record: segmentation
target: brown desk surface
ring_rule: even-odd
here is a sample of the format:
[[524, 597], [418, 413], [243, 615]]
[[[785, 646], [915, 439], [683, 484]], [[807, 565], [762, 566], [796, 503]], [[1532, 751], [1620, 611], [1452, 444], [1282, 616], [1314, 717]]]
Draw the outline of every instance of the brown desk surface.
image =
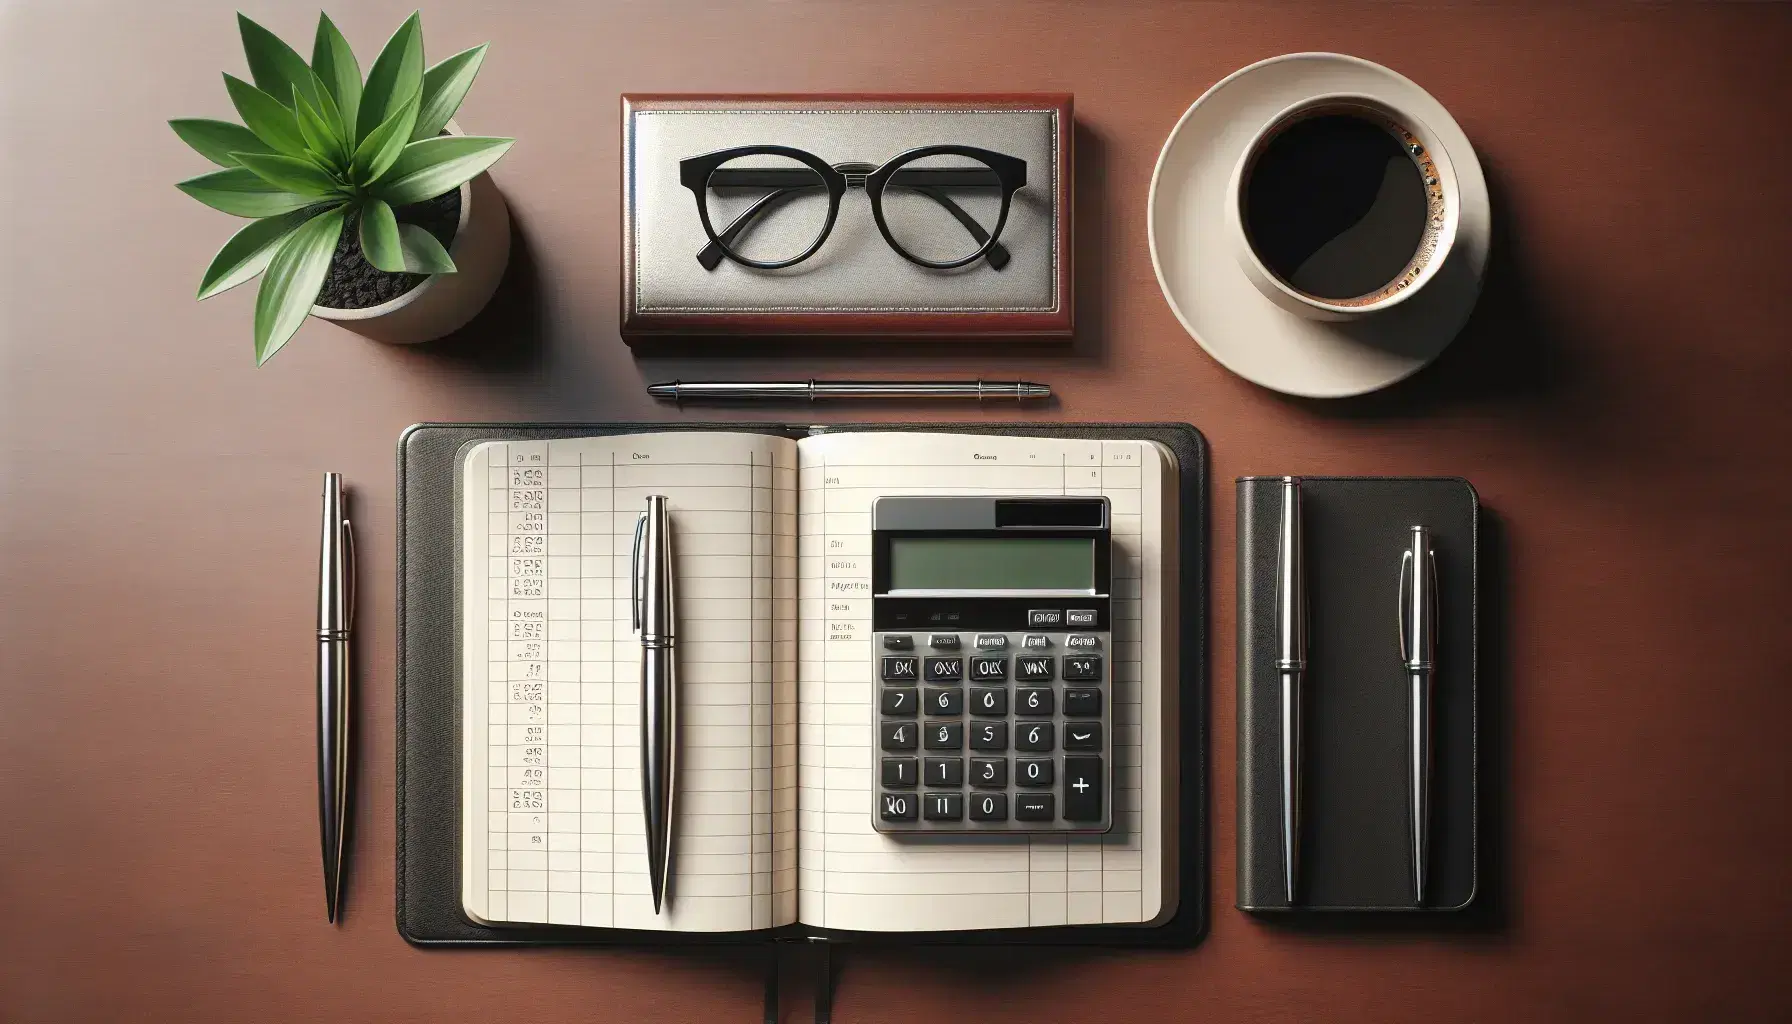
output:
[[[389, 349], [314, 321], [264, 370], [250, 357], [251, 288], [196, 305], [194, 284], [231, 224], [171, 187], [204, 167], [161, 123], [170, 116], [229, 115], [218, 72], [242, 70], [230, 3], [33, 2], [0, 13], [0, 651], [0, 905], [0, 1017], [9, 1020], [758, 1020], [758, 973], [742, 954], [416, 951], [393, 927], [394, 439], [413, 420], [673, 418], [643, 398], [643, 380], [711, 375], [1007, 373], [1044, 379], [1062, 390], [1046, 418], [1192, 420], [1213, 445], [1212, 926], [1190, 952], [1072, 955], [858, 952], [845, 960], [839, 1020], [1151, 1020], [1786, 1019], [1791, 688], [1782, 654], [1792, 602], [1792, 484], [1784, 449], [1792, 437], [1792, 201], [1789, 197], [1792, 7], [1760, 5], [1057, 3], [927, 0], [905, 3], [432, 3], [425, 17], [434, 57], [489, 39], [493, 49], [460, 118], [468, 128], [521, 139], [497, 171], [519, 229], [515, 273], [505, 298], [450, 344]], [[739, 357], [634, 359], [616, 337], [618, 94], [624, 90], [1073, 90], [1078, 114], [1078, 338], [1072, 350]], [[1487, 907], [1458, 930], [1274, 927], [1233, 911], [1233, 476], [1266, 472], [1465, 474], [1497, 517], [1503, 585], [1487, 595], [1492, 766], [1502, 773]], [[1184, 335], [1157, 291], [1146, 250], [1145, 191], [1157, 149], [1185, 107], [1223, 74], [1261, 57], [1309, 48], [1352, 52], [1403, 70], [1453, 109], [1486, 162], [1499, 218], [1496, 258], [1475, 320], [1439, 364], [1386, 395], [1335, 405], [1284, 400], [1226, 374]], [[366, 646], [356, 840], [341, 929], [323, 923], [315, 810], [312, 647], [316, 499], [322, 470], [341, 469], [358, 489]], [[410, 4], [334, 5], [365, 66]], [[250, 13], [307, 48], [317, 4], [255, 2]], [[833, 416], [914, 415], [859, 407]]]

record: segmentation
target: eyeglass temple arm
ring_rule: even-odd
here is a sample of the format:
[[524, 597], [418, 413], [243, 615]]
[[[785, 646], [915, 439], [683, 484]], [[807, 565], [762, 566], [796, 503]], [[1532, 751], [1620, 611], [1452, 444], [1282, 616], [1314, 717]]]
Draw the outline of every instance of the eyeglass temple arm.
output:
[[[741, 213], [717, 235], [719, 241], [710, 241], [696, 257], [705, 270], [712, 271], [726, 258], [722, 246], [731, 244], [751, 223], [758, 215], [808, 189], [824, 187], [818, 184], [780, 189], [770, 193]], [[990, 236], [962, 207], [933, 187], [903, 183], [893, 180], [892, 185], [923, 194], [945, 208], [972, 236], [979, 245], [987, 244]], [[990, 246], [983, 258], [995, 269], [1002, 270], [1010, 261], [1010, 253], [997, 241]], [[899, 179], [909, 172], [900, 172], [894, 177]]]

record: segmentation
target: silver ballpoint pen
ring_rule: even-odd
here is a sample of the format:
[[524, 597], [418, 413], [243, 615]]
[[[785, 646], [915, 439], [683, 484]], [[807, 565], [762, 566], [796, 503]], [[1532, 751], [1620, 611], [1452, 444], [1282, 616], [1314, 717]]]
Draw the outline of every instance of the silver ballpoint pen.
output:
[[1402, 556], [1400, 583], [1401, 651], [1410, 689], [1410, 719], [1409, 752], [1413, 879], [1416, 904], [1422, 906], [1426, 899], [1432, 747], [1432, 691], [1434, 678], [1438, 592], [1435, 557], [1427, 527], [1412, 526], [1409, 546]]
[[1276, 664], [1281, 686], [1281, 808], [1285, 890], [1289, 905], [1295, 904], [1299, 875], [1302, 736], [1302, 684], [1307, 662], [1307, 622], [1300, 480], [1285, 476], [1281, 483], [1281, 508], [1278, 544], [1277, 590], [1277, 629], [1279, 650]]
[[677, 718], [674, 572], [667, 496], [648, 495], [646, 511], [637, 520], [631, 557], [632, 619], [642, 644], [642, 687], [641, 732], [643, 807], [651, 891], [656, 914], [660, 913], [669, 880], [676, 779]]
[[318, 604], [318, 697], [317, 710], [319, 817], [327, 916], [333, 924], [338, 915], [348, 791], [350, 640], [354, 607], [354, 553], [351, 523], [346, 519], [341, 474], [325, 474], [322, 508]]
[[810, 379], [805, 381], [767, 382], [695, 382], [675, 381], [652, 384], [647, 389], [650, 397], [672, 400], [799, 400], [838, 399], [1043, 399], [1051, 396], [1050, 386], [1026, 381], [905, 381], [849, 380], [830, 381]]

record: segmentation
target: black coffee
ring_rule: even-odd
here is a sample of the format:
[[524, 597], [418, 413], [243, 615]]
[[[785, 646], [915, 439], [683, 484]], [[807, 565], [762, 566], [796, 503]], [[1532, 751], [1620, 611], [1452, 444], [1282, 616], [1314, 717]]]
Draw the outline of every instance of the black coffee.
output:
[[1419, 166], [1388, 130], [1375, 122], [1347, 114], [1323, 114], [1298, 121], [1272, 138], [1261, 151], [1245, 185], [1242, 212], [1254, 251], [1272, 272], [1298, 291], [1326, 300], [1353, 299], [1378, 293], [1406, 271], [1424, 239], [1430, 204]]

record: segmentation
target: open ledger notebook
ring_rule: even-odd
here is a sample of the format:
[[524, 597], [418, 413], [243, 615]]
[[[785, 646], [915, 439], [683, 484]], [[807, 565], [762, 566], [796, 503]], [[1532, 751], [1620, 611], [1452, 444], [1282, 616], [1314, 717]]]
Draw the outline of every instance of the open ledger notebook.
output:
[[[1095, 925], [1150, 928], [1172, 917], [1179, 905], [1178, 523], [1177, 456], [1156, 441], [876, 431], [791, 436], [711, 430], [472, 442], [458, 448], [459, 910], [474, 926], [522, 932], [529, 927], [738, 934], [800, 926], [830, 932], [957, 932]], [[876, 705], [869, 554], [871, 502], [881, 495], [1106, 495], [1113, 513], [1112, 681], [1113, 828], [1103, 836], [892, 836], [873, 828]], [[640, 646], [629, 621], [629, 555], [635, 519], [650, 492], [670, 497], [679, 585], [679, 773], [672, 894], [660, 915], [651, 907], [640, 796]], [[401, 926], [405, 915], [404, 830], [401, 823]]]

